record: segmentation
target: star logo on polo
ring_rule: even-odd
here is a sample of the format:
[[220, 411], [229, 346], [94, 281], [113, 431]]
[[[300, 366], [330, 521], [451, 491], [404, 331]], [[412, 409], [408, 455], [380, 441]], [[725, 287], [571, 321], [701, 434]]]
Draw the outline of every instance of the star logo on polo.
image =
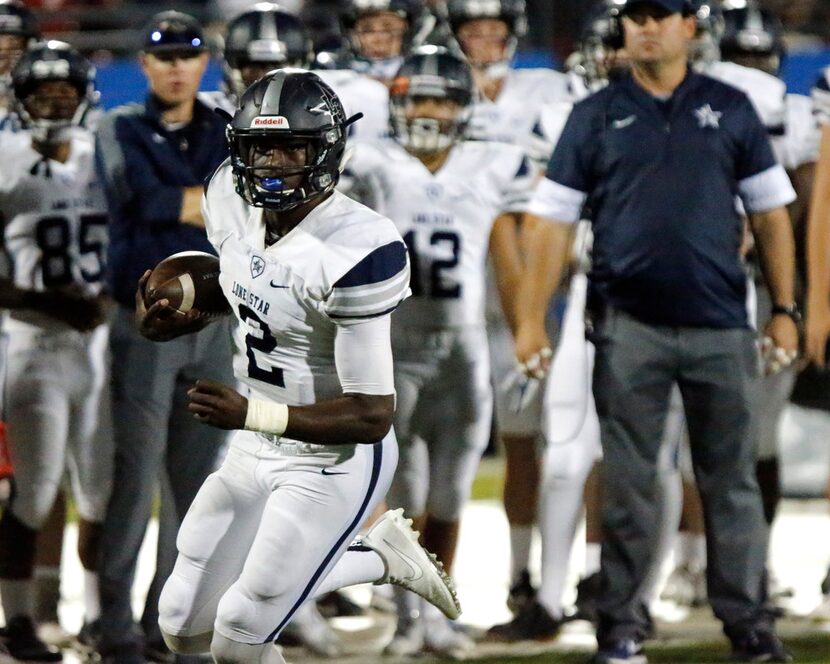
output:
[[710, 127], [715, 129], [719, 129], [719, 121], [723, 114], [722, 112], [714, 111], [711, 106], [712, 105], [707, 104], [693, 111], [695, 114], [699, 123], [699, 127], [702, 128]]
[[250, 268], [251, 274], [254, 279], [261, 275], [264, 271], [265, 267], [265, 262], [260, 256], [254, 255], [251, 260]]

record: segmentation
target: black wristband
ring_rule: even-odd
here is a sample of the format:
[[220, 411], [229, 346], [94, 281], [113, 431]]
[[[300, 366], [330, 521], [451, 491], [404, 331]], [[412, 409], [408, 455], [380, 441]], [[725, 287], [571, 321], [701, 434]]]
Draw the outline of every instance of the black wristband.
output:
[[771, 311], [772, 315], [785, 315], [790, 317], [794, 322], [799, 323], [802, 321], [802, 315], [796, 303], [785, 305], [773, 305]]

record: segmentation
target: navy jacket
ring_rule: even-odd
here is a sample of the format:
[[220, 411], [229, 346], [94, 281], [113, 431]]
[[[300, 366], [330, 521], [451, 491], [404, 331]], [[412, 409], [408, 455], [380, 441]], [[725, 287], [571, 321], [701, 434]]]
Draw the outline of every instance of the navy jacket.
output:
[[167, 256], [181, 251], [196, 250], [214, 253], [204, 230], [180, 222], [183, 187], [201, 185], [228, 155], [225, 139], [225, 121], [200, 102], [195, 103], [193, 120], [183, 128], [172, 131], [165, 129], [161, 123], [159, 102], [149, 94], [144, 104], [131, 104], [114, 109], [101, 119], [96, 138], [97, 169], [105, 188], [111, 219], [108, 264], [108, 283], [114, 298], [123, 305], [133, 307], [137, 281], [146, 269], [150, 269]]

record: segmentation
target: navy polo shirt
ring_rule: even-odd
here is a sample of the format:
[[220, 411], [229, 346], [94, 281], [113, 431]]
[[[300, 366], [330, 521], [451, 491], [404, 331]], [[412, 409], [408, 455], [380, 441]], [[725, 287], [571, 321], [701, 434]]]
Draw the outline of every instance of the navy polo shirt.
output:
[[795, 195], [784, 170], [777, 165], [763, 124], [743, 91], [691, 71], [668, 100], [659, 100], [645, 91], [627, 75], [574, 107], [531, 206], [532, 213], [566, 222], [577, 221], [587, 200], [594, 231], [592, 289], [598, 300], [651, 324], [727, 328], [747, 326], [746, 278], [739, 252], [742, 235], [742, 220], [735, 203], [739, 196], [748, 212], [764, 212], [791, 202]]
[[103, 182], [111, 218], [108, 257], [108, 283], [114, 298], [123, 305], [133, 307], [137, 282], [143, 273], [171, 254], [191, 250], [215, 253], [207, 238], [205, 230], [181, 222], [182, 187], [201, 186], [228, 154], [225, 138], [226, 121], [200, 102], [196, 100], [192, 121], [183, 127], [171, 130], [162, 125], [159, 102], [149, 94], [144, 104], [132, 104], [115, 109], [104, 116], [97, 131], [96, 144], [97, 171]]

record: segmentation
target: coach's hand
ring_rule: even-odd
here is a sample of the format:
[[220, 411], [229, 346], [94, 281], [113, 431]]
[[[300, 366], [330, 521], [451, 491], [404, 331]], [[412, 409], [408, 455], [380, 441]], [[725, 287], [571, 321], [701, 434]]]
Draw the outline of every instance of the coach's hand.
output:
[[195, 384], [187, 393], [190, 400], [188, 409], [197, 420], [224, 430], [244, 429], [248, 408], [248, 400], [233, 389], [225, 385], [212, 380], [200, 379]]
[[171, 307], [168, 300], [162, 299], [154, 303], [148, 308], [145, 303], [145, 295], [146, 283], [152, 271], [146, 270], [139, 281], [135, 299], [135, 311], [136, 321], [140, 332], [145, 338], [159, 342], [168, 341], [177, 337], [200, 331], [210, 322], [209, 317], [194, 309], [184, 314]]
[[773, 375], [793, 364], [798, 356], [799, 338], [796, 324], [789, 315], [778, 314], [772, 316], [765, 328], [765, 333], [761, 349], [766, 375]]

